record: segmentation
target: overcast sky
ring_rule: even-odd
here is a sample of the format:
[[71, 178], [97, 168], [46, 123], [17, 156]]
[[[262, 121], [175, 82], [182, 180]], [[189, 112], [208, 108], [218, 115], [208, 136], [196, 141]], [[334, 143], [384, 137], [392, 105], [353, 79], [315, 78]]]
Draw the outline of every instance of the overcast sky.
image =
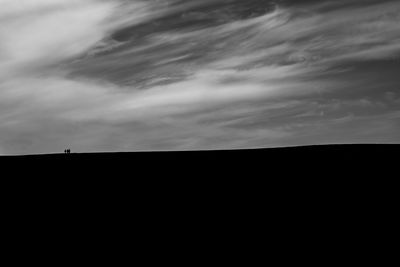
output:
[[67, 147], [76, 152], [109, 151], [180, 150], [247, 148], [336, 143], [400, 143], [400, 1], [370, 0], [325, 1], [209, 0], [0, 0], [0, 154], [23, 154], [61, 152]]

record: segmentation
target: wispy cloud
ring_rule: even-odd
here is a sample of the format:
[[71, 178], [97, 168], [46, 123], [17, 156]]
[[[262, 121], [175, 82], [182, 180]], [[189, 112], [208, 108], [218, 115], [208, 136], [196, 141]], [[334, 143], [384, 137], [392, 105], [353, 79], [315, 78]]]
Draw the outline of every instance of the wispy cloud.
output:
[[[154, 32], [148, 32], [140, 38], [121, 41], [111, 39], [114, 33], [130, 27], [156, 27], [154, 20], [192, 6], [194, 2], [184, 5], [159, 6], [158, 1], [48, 0], [1, 0], [0, 21], [0, 147], [0, 153], [48, 152], [61, 149], [65, 146], [75, 146], [85, 150], [178, 149], [221, 148], [292, 144], [292, 139], [298, 134], [303, 135], [303, 129], [317, 129], [313, 125], [324, 125], [343, 115], [326, 104], [314, 105], [324, 95], [339, 98], [334, 95], [348, 87], [349, 81], [338, 78], [353, 74], [343, 66], [349, 62], [367, 62], [395, 57], [400, 50], [400, 32], [398, 28], [400, 5], [396, 0], [363, 6], [309, 5], [305, 7], [278, 7], [261, 15], [245, 19], [219, 22], [202, 27], [168, 28]], [[353, 110], [356, 104], [348, 99], [341, 99], [339, 105], [347, 110]], [[299, 118], [308, 117], [312, 121], [303, 123], [305, 128], [297, 127]], [[368, 82], [353, 79], [350, 81], [368, 87]], [[370, 127], [364, 121], [359, 127]], [[339, 123], [329, 123], [330, 127], [336, 127]], [[396, 124], [390, 119], [391, 130]]]

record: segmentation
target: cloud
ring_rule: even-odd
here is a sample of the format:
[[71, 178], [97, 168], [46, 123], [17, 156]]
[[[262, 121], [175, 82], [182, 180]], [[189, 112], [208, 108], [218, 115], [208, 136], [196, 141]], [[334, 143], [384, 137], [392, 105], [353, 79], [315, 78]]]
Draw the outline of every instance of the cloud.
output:
[[[86, 50], [101, 39], [104, 34], [104, 29], [100, 24], [110, 13], [112, 6], [103, 2], [83, 1], [79, 4], [75, 1], [65, 4], [69, 1], [55, 1], [55, 4], [48, 1], [35, 1], [33, 6], [33, 1], [6, 1], [5, 5], [10, 7], [10, 14], [24, 12], [24, 16], [20, 16], [16, 15], [3, 19], [0, 31], [0, 35], [3, 41], [1, 47], [2, 52], [7, 54], [8, 60], [15, 64], [41, 63], [42, 59], [46, 62], [60, 60], [74, 56]], [[16, 2], [14, 5], [8, 2]], [[52, 10], [47, 8], [52, 6]]]
[[[346, 70], [335, 67], [345, 62], [379, 60], [391, 57], [400, 51], [398, 26], [400, 5], [395, 0], [369, 6], [335, 7], [322, 11], [311, 5], [306, 16], [294, 7], [278, 8], [260, 16], [191, 29], [168, 29], [146, 35], [141, 39], [126, 40], [122, 42], [112, 39], [112, 34], [127, 27], [145, 24], [188, 5], [157, 8], [157, 2], [134, 1], [70, 0], [0, 0], [0, 98], [0, 146], [2, 153], [17, 153], [62, 151], [65, 146], [74, 146], [84, 150], [123, 150], [225, 148], [284, 144], [293, 142], [297, 133], [305, 134], [302, 129], [315, 129], [314, 124], [323, 125], [314, 115], [331, 109], [326, 105], [313, 105], [322, 94], [333, 94], [346, 88], [346, 82], [335, 77]], [[338, 105], [347, 110], [354, 108], [356, 103], [342, 100]], [[298, 119], [306, 117], [315, 121], [303, 123], [304, 127], [296, 127]], [[336, 128], [339, 123], [330, 123], [330, 127]]]

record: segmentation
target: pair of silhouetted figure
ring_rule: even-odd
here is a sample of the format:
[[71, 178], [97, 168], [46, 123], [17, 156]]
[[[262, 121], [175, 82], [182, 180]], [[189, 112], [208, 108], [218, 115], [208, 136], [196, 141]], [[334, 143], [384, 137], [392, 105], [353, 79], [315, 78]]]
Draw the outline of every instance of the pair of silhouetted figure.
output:
[[65, 154], [70, 154], [71, 152], [71, 150], [69, 149], [67, 149], [65, 150], [64, 151]]

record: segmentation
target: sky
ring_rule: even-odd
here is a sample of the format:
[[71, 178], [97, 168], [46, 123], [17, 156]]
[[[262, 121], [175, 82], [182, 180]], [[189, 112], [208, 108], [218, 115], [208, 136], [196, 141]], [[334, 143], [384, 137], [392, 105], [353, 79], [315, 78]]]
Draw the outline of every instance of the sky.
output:
[[323, 0], [281, 0], [53, 0], [0, 0], [0, 155], [48, 153], [62, 152], [69, 147], [73, 152], [235, 149], [345, 143], [400, 143], [400, 2], [395, 0], [349, 0], [345, 1]]

